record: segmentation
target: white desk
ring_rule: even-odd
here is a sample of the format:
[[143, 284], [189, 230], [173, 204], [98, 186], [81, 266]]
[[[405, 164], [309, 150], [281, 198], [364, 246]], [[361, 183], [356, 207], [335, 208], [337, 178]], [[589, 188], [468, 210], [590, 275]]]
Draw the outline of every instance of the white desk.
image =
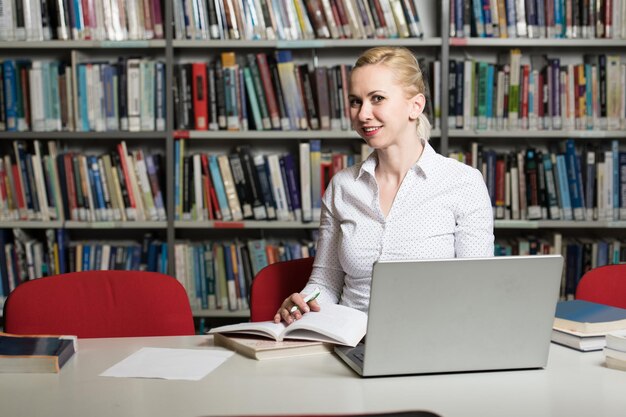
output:
[[160, 416], [177, 417], [210, 415], [352, 413], [417, 409], [434, 411], [444, 417], [470, 416], [525, 417], [557, 416], [562, 417], [626, 417], [626, 372], [604, 368], [602, 352], [583, 353], [552, 344], [548, 368], [540, 370], [391, 377], [387, 378], [361, 379], [332, 354], [264, 361], [257, 361], [236, 355], [199, 382], [98, 377], [103, 371], [143, 346], [183, 348], [212, 346], [211, 338], [206, 336], [186, 337], [95, 339], [80, 339], [78, 352], [58, 374], [0, 374], [0, 416], [5, 417], [93, 417]]

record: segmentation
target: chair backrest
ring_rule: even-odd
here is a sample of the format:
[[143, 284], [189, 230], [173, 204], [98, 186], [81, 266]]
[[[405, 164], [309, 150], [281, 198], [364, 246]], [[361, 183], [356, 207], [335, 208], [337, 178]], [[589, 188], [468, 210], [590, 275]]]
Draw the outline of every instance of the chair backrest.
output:
[[599, 267], [591, 270], [584, 274], [577, 286], [576, 293], [576, 299], [579, 299], [626, 309], [626, 264], [617, 264]]
[[81, 338], [159, 336], [174, 335], [191, 335], [195, 333], [192, 313], [185, 289], [175, 278], [160, 273], [131, 271], [84, 271], [64, 274], [32, 280], [19, 285], [7, 298], [4, 309], [5, 331], [18, 334], [72, 334]]
[[282, 302], [291, 294], [302, 290], [306, 284], [310, 276], [312, 270], [314, 257], [274, 263], [261, 270], [254, 278], [251, 288], [250, 300], [251, 322], [272, 320]]

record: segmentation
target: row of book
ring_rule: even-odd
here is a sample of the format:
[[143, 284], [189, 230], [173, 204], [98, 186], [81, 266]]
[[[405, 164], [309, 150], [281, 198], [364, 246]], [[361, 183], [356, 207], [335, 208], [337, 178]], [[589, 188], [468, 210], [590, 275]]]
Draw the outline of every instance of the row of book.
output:
[[161, 0], [102, 0], [92, 1], [61, 0], [55, 1], [33, 0], [1, 0], [0, 5], [0, 41], [39, 41], [55, 39], [64, 40], [109, 40], [114, 41], [160, 39], [164, 37], [163, 14]]
[[526, 38], [557, 38], [580, 39], [607, 38], [622, 39], [626, 38], [626, 4], [621, 0], [594, 0], [590, 1], [580, 0], [450, 0], [450, 37], [462, 38], [467, 37]]
[[163, 62], [145, 58], [120, 58], [116, 63], [100, 62], [78, 62], [77, 54], [72, 52], [72, 65], [63, 62], [51, 60], [4, 60], [0, 66], [0, 130], [45, 132], [58, 131], [163, 131], [165, 127], [166, 109], [165, 66]]
[[449, 126], [459, 129], [502, 130], [615, 130], [626, 129], [626, 64], [618, 55], [585, 55], [584, 62], [577, 64], [562, 64], [560, 58], [550, 58], [540, 55], [530, 56], [530, 62], [523, 62], [520, 49], [514, 49], [497, 64], [469, 59], [459, 61], [452, 59], [449, 63]]
[[455, 153], [449, 155], [473, 166], [482, 171], [491, 199], [495, 219], [560, 220], [578, 220], [582, 221], [603, 220], [626, 220], [626, 152], [620, 152], [618, 140], [611, 141], [610, 147], [602, 148], [591, 144], [577, 150], [573, 139], [567, 139], [564, 144], [564, 148], [545, 151], [529, 148], [524, 150], [499, 153], [493, 150], [483, 150], [481, 145], [474, 143], [471, 151]]
[[[20, 229], [0, 229], [0, 291], [0, 300], [22, 282], [60, 273], [85, 270], [144, 270], [167, 273], [167, 244], [147, 233], [141, 242], [127, 241], [105, 241], [69, 240], [66, 229], [46, 230], [44, 242], [32, 237]], [[278, 240], [256, 239], [225, 241], [177, 241], [174, 246], [175, 260], [175, 276], [186, 287], [192, 308], [203, 309], [243, 310], [248, 308], [247, 300], [252, 279], [264, 267], [275, 262], [315, 256], [316, 232], [310, 240]], [[587, 239], [570, 238], [564, 239], [560, 233], [555, 233], [552, 239], [533, 237], [496, 240], [494, 256], [507, 256], [547, 254], [562, 254], [565, 260], [560, 295], [560, 299], [573, 299], [577, 285], [583, 275], [591, 269], [606, 265], [626, 262], [626, 243], [618, 239]]]
[[250, 147], [245, 145], [238, 146], [230, 154], [210, 154], [199, 152], [186, 152], [186, 140], [178, 140], [175, 144], [175, 200], [176, 220], [206, 220], [239, 221], [247, 219], [306, 222], [319, 221], [321, 210], [321, 198], [333, 174], [346, 167], [359, 162], [371, 151], [364, 145], [360, 154], [322, 152], [320, 139], [300, 143], [298, 156], [287, 153], [252, 154]]
[[[273, 55], [260, 52], [239, 56], [232, 52], [224, 52], [211, 63], [197, 62], [178, 64], [174, 73], [175, 127], [180, 130], [346, 130], [350, 129], [350, 115], [347, 89], [350, 67], [342, 64], [331, 67], [318, 66], [312, 69], [305, 63], [299, 64], [294, 61], [291, 51], [282, 50]], [[440, 70], [439, 61], [429, 62], [419, 59], [424, 75], [428, 105], [426, 112], [432, 125], [436, 125], [440, 100], [439, 78]], [[430, 85], [436, 86], [432, 91]]]
[[563, 238], [562, 233], [554, 233], [551, 237], [532, 236], [510, 239], [497, 238], [494, 245], [494, 256], [503, 256], [531, 255], [550, 254], [561, 254], [564, 258], [564, 267], [560, 291], [560, 299], [573, 299], [578, 283], [584, 274], [590, 270], [602, 266], [626, 262], [626, 243], [619, 239], [611, 238], [594, 239], [586, 238]]
[[33, 236], [23, 229], [14, 229], [0, 229], [0, 301], [4, 298], [21, 283], [43, 277], [72, 272], [90, 270], [144, 270], [164, 273], [168, 272], [167, 255], [168, 251], [167, 244], [149, 233], [144, 236], [141, 242], [129, 240], [70, 240], [66, 229], [45, 229], [45, 241]]
[[[168, 248], [165, 242], [149, 233], [144, 236], [141, 242], [128, 240], [70, 240], [66, 229], [46, 229], [44, 241], [32, 236], [22, 229], [0, 229], [0, 304], [20, 283], [48, 276], [71, 272], [93, 270], [139, 270], [168, 273]], [[266, 266], [275, 262], [315, 256], [315, 234], [312, 240], [295, 240], [277, 241], [261, 239], [250, 239], [246, 241], [212, 241], [200, 242], [178, 241], [175, 245], [175, 275], [187, 290], [192, 308], [236, 310], [248, 308], [247, 297], [253, 277]]]
[[595, 267], [613, 264], [618, 264], [626, 262], [626, 245], [622, 240], [606, 238], [601, 240], [580, 239], [567, 241], [563, 246], [562, 253], [565, 259], [565, 267], [563, 283], [565, 296], [570, 299], [574, 297], [577, 286], [580, 280], [584, 274]]
[[298, 241], [294, 240], [276, 241], [261, 239], [251, 239], [245, 242], [237, 240], [233, 241], [179, 242], [175, 244], [176, 277], [186, 289], [193, 309], [220, 309], [234, 311], [249, 308], [248, 301], [252, 280], [261, 269], [274, 262], [291, 260], [315, 255], [315, 245], [313, 241]]
[[[140, 149], [128, 151], [124, 140], [111, 152], [98, 155], [89, 155], [69, 151], [59, 152], [56, 142], [48, 140], [46, 153], [38, 141], [12, 141], [12, 150], [0, 158], [0, 220], [130, 221], [137, 220], [167, 221], [164, 203], [164, 176], [162, 156], [146, 153]], [[230, 153], [207, 153], [189, 150], [189, 140], [175, 140], [174, 157], [175, 220], [217, 220], [221, 221], [270, 220], [303, 222], [318, 221], [321, 210], [321, 198], [333, 174], [366, 158], [372, 150], [363, 144], [359, 153], [322, 150], [321, 139], [298, 143], [298, 155], [285, 152], [253, 152], [248, 145], [239, 145]], [[626, 152], [620, 151], [618, 139], [603, 147], [593, 143], [577, 148], [573, 139], [545, 150], [531, 148], [500, 153], [474, 142], [468, 152], [453, 152], [448, 155], [482, 171], [491, 198], [495, 219], [613, 221], [626, 219]]]
[[13, 151], [0, 157], [0, 219], [7, 220], [137, 221], [146, 220], [163, 221], [167, 219], [164, 203], [164, 178], [162, 157], [137, 149], [129, 152], [124, 141], [117, 145], [115, 150], [101, 155], [89, 155], [69, 151], [59, 152], [55, 141], [49, 141], [46, 155], [42, 151], [40, 142], [36, 140], [31, 142], [13, 141]]
[[420, 2], [416, 0], [272, 0], [210, 0], [197, 2], [190, 0], [174, 0], [174, 12], [175, 34], [176, 39], [193, 39], [276, 40], [340, 39], [347, 38], [422, 38], [424, 34], [419, 15]]

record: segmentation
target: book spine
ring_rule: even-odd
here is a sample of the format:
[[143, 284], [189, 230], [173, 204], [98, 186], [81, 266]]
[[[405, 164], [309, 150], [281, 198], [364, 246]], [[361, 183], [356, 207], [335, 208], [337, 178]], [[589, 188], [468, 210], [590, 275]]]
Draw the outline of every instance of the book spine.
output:
[[212, 183], [216, 193], [220, 209], [222, 216], [222, 220], [227, 221], [233, 220], [224, 185], [221, 175], [217, 156], [213, 155], [209, 155], [209, 166], [211, 175]]
[[166, 99], [166, 72], [165, 63], [158, 60], [155, 64], [155, 127], [157, 131], [164, 131], [166, 127], [166, 114], [167, 110]]
[[321, 214], [322, 185], [321, 180], [321, 171], [320, 167], [321, 163], [321, 140], [310, 140], [310, 147], [311, 189], [311, 198], [313, 221], [319, 221]]
[[191, 177], [188, 181], [193, 183], [194, 196], [193, 201], [193, 206], [190, 211], [191, 213], [191, 218], [196, 221], [200, 221], [205, 219], [204, 209], [206, 208], [204, 201], [203, 195], [202, 172], [201, 154], [194, 154], [191, 158], [191, 164], [193, 165], [190, 169], [192, 172]]
[[247, 91], [247, 96], [249, 100], [249, 104], [252, 112], [252, 116], [254, 124], [256, 130], [264, 130], [261, 113], [260, 106], [260, 101], [261, 97], [257, 95], [252, 77], [251, 72], [249, 67], [243, 68], [243, 72], [245, 84]]
[[137, 188], [142, 198], [144, 213], [146, 214], [146, 218], [153, 221], [159, 220], [156, 207], [153, 196], [145, 162], [143, 151], [139, 150], [133, 151], [132, 155], [133, 165], [135, 169], [135, 176], [137, 184]]
[[192, 63], [192, 85], [194, 120], [194, 126], [196, 130], [208, 130], [208, 108], [207, 91], [206, 68], [206, 64], [198, 62]]
[[289, 153], [283, 155], [280, 159], [281, 170], [284, 170], [286, 181], [286, 189], [288, 193], [289, 200], [291, 204], [294, 215], [296, 221], [302, 221], [302, 207], [300, 195], [300, 184], [296, 170], [295, 162], [293, 156]]
[[233, 221], [239, 221], [243, 220], [243, 215], [240, 201], [239, 200], [234, 182], [227, 155], [219, 155], [217, 158], [218, 163], [223, 185]]
[[128, 201], [129, 205], [127, 206], [126, 213], [128, 220], [138, 220], [139, 216], [137, 208], [137, 196], [131, 182], [131, 168], [128, 161], [128, 154], [126, 148], [125, 141], [117, 145], [118, 156], [117, 161], [119, 161], [124, 181], [125, 188], [128, 196]]
[[140, 95], [141, 99], [140, 104], [140, 122], [142, 131], [155, 131], [155, 88], [156, 84], [155, 67], [155, 60], [142, 60], [140, 65], [141, 75], [141, 86]]
[[[254, 54], [248, 54], [247, 57], [248, 65], [254, 88], [248, 90], [252, 93], [254, 91], [258, 97], [259, 108], [262, 119], [262, 129], [266, 130], [272, 129], [272, 118], [277, 115], [271, 113], [270, 108], [268, 104], [267, 93], [264, 89], [264, 85], [266, 84], [262, 79], [262, 75], [260, 67], [257, 63], [256, 58]], [[257, 127], [259, 131], [261, 128]]]
[[263, 155], [254, 155], [253, 160], [259, 182], [261, 192], [267, 213], [268, 219], [277, 219], [277, 208], [268, 174], [267, 164]]
[[203, 212], [203, 218], [206, 218], [210, 220], [221, 219], [221, 213], [219, 210], [219, 205], [216, 200], [215, 192], [211, 184], [211, 179], [207, 154], [203, 153], [200, 156], [202, 171], [202, 187], [203, 203], [205, 208], [205, 212]]
[[270, 154], [265, 157], [266, 161], [266, 167], [270, 185], [276, 204], [276, 213], [278, 221], [289, 221], [293, 220], [288, 206], [286, 190], [282, 177], [280, 167], [279, 158], [277, 154]]
[[127, 100], [128, 122], [128, 130], [132, 132], [141, 131], [141, 91], [142, 87], [141, 80], [141, 59], [128, 59], [126, 71], [127, 75]]
[[159, 179], [160, 173], [158, 170], [157, 164], [155, 162], [156, 156], [152, 155], [146, 155], [145, 160], [150, 186], [157, 212], [158, 220], [164, 221], [168, 219], [167, 218], [164, 203], [162, 190]]
[[228, 158], [234, 183], [241, 206], [242, 213], [244, 219], [254, 218], [253, 208], [253, 204], [250, 185], [246, 179], [243, 167], [239, 154], [235, 153], [228, 155]]
[[305, 142], [299, 144], [299, 157], [300, 163], [299, 167], [300, 171], [300, 191], [302, 215], [302, 222], [309, 222], [313, 220], [311, 194], [311, 171], [310, 148], [310, 144]]
[[96, 207], [95, 210], [96, 220], [105, 221], [110, 219], [107, 218], [106, 207], [102, 178], [98, 161], [96, 156], [91, 155], [86, 158], [86, 161], [92, 185], [92, 193]]
[[257, 220], [264, 220], [268, 217], [267, 210], [264, 203], [261, 187], [252, 156], [247, 146], [239, 146], [237, 150], [242, 167], [246, 183], [248, 187], [252, 201], [252, 205], [254, 217]]

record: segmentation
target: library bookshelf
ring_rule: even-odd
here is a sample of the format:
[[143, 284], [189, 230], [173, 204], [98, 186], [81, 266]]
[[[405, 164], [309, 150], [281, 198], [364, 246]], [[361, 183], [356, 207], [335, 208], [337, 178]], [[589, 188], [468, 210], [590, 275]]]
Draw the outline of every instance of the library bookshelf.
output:
[[[472, 60], [498, 64], [498, 56], [509, 55], [512, 49], [522, 50], [522, 63], [527, 63], [526, 55], [549, 55], [563, 58], [565, 62], [581, 62], [584, 54], [598, 55], [599, 48], [610, 54], [623, 55], [626, 45], [625, 39], [482, 38], [453, 36], [450, 21], [459, 0], [438, 2], [430, 0], [417, 3], [424, 30], [424, 38], [373, 39], [239, 40], [192, 40], [179, 38], [174, 24], [164, 24], [164, 38], [153, 40], [101, 41], [81, 40], [18, 41], [0, 42], [1, 60], [29, 58], [57, 59], [76, 64], [145, 56], [163, 63], [164, 89], [163, 95], [165, 112], [163, 129], [142, 131], [108, 131], [0, 132], [2, 155], [11, 153], [14, 140], [27, 143], [54, 141], [72, 152], [97, 153], [114, 151], [123, 140], [131, 153], [138, 149], [162, 156], [160, 171], [165, 218], [151, 221], [146, 219], [131, 221], [109, 220], [87, 221], [79, 219], [49, 220], [21, 220], [9, 219], [0, 221], [0, 230], [22, 229], [43, 242], [46, 238], [46, 230], [64, 230], [70, 240], [129, 240], [140, 246], [147, 235], [159, 243], [160, 269], [174, 276], [181, 274], [181, 263], [193, 262], [193, 258], [177, 258], [176, 247], [180, 243], [197, 244], [204, 242], [245, 242], [253, 239], [313, 241], [317, 223], [291, 220], [250, 220], [224, 221], [203, 216], [198, 220], [180, 215], [177, 194], [181, 192], [175, 175], [181, 168], [176, 157], [177, 148], [183, 141], [187, 153], [228, 154], [237, 146], [249, 146], [255, 154], [290, 153], [298, 160], [299, 144], [319, 141], [323, 150], [360, 153], [360, 139], [348, 129], [312, 130], [199, 130], [179, 125], [176, 91], [180, 76], [180, 65], [194, 62], [215, 63], [224, 52], [234, 52], [240, 62], [249, 54], [265, 53], [270, 56], [280, 51], [290, 51], [296, 64], [308, 64], [310, 68], [352, 63], [358, 54], [369, 47], [387, 45], [405, 46], [430, 62], [439, 61], [441, 70], [433, 77], [437, 80], [440, 101], [431, 142], [440, 153], [457, 157], [474, 153], [474, 164], [478, 152], [492, 149], [501, 155], [531, 147], [546, 152], [572, 138], [578, 150], [589, 141], [602, 150], [610, 148], [614, 140], [622, 148], [626, 130], [560, 128], [543, 130], [479, 128], [471, 123], [458, 125], [449, 121], [456, 109], [451, 105], [450, 62]], [[547, 216], [538, 219], [504, 216], [495, 220], [497, 241], [514, 253], [539, 244], [540, 250], [566, 253], [569, 241], [591, 243], [610, 238], [612, 242], [619, 242], [626, 225], [625, 217], [572, 220], [557, 220]], [[199, 318], [244, 320], [249, 315], [245, 303], [220, 309], [204, 307], [190, 289], [195, 316]], [[174, 22], [178, 1], [164, 1], [164, 22]]]

